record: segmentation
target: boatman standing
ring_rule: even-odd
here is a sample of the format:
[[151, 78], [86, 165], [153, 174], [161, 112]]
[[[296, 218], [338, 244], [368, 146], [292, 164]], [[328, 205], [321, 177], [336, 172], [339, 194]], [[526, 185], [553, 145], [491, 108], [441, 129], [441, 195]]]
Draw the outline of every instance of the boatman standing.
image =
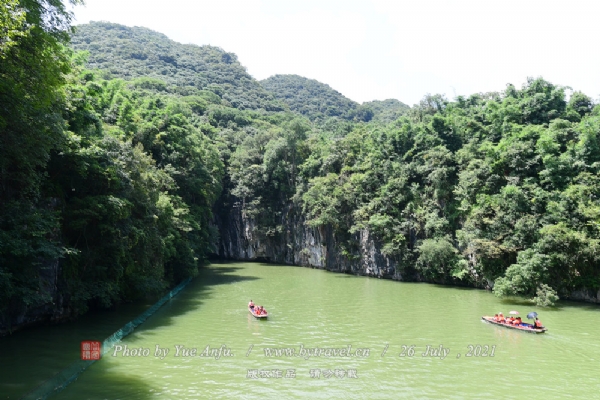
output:
[[255, 305], [254, 304], [252, 300], [251, 299], [248, 305], [251, 309], [253, 309]]

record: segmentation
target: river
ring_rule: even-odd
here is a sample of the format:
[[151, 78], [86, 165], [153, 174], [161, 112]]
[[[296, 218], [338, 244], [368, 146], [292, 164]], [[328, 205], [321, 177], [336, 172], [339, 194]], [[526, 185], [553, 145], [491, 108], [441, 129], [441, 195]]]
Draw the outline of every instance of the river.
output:
[[[600, 306], [563, 302], [551, 309], [536, 308], [526, 303], [496, 298], [488, 291], [415, 283], [406, 283], [340, 274], [306, 268], [252, 263], [223, 263], [210, 265], [178, 295], [108, 353], [53, 399], [273, 399], [306, 398], [328, 399], [467, 398], [583, 398], [598, 392], [598, 373], [600, 366], [600, 342], [597, 335], [600, 324]], [[0, 398], [17, 398], [70, 362], [78, 359], [80, 340], [101, 340], [148, 305], [135, 305], [111, 312], [86, 317], [73, 323], [31, 329], [0, 339]], [[494, 326], [481, 321], [481, 316], [517, 309], [523, 317], [530, 311], [536, 310], [549, 332], [537, 335]], [[250, 299], [265, 306], [270, 315], [267, 321], [257, 320], [248, 313], [246, 306]]]

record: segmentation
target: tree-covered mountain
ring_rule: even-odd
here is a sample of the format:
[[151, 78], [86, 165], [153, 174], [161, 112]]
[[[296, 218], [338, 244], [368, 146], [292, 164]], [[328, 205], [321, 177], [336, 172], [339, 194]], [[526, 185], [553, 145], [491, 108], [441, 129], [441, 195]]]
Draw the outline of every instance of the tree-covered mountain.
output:
[[330, 117], [337, 117], [342, 119], [367, 122], [372, 120], [389, 122], [398, 118], [409, 110], [408, 106], [395, 99], [390, 99], [382, 101], [373, 101], [360, 104], [349, 99], [327, 85], [316, 80], [294, 75], [275, 75], [260, 82], [264, 87], [289, 106], [291, 110], [296, 112], [312, 120], [322, 121]]
[[234, 54], [213, 46], [184, 45], [170, 40], [163, 34], [141, 27], [131, 27], [105, 22], [92, 22], [76, 27], [76, 32], [71, 39], [71, 46], [74, 50], [88, 52], [87, 68], [103, 70], [106, 77], [119, 78], [127, 80], [156, 78], [165, 84], [158, 89], [183, 95], [199, 95], [214, 103], [218, 103], [238, 109], [263, 109], [267, 111], [282, 111], [287, 106], [292, 110], [312, 120], [322, 121], [329, 117], [338, 117], [346, 120], [365, 121], [392, 121], [410, 108], [397, 100], [373, 101], [361, 105], [347, 98], [324, 83], [295, 75], [277, 75], [259, 82], [249, 75]]
[[291, 110], [312, 119], [331, 117], [338, 117], [348, 119], [352, 118], [353, 114], [359, 106], [356, 102], [352, 101], [333, 89], [328, 85], [315, 80], [306, 78], [296, 75], [275, 75], [260, 82], [267, 90], [271, 92], [279, 99], [288, 104]]
[[361, 107], [373, 110], [373, 120], [382, 123], [387, 123], [392, 122], [404, 115], [410, 110], [409, 106], [395, 99], [381, 100], [383, 101], [377, 100], [363, 103]]
[[89, 52], [87, 68], [105, 70], [114, 78], [122, 78], [128, 80], [141, 77], [159, 79], [181, 94], [194, 95], [203, 90], [212, 92], [224, 100], [224, 104], [239, 109], [264, 109], [270, 111], [282, 110], [281, 104], [252, 77], [248, 74], [235, 55], [213, 46], [200, 46], [189, 44], [180, 44], [169, 39], [164, 35], [146, 28], [125, 26], [106, 22], [93, 22], [77, 26], [76, 31], [71, 40], [71, 47], [76, 50]]

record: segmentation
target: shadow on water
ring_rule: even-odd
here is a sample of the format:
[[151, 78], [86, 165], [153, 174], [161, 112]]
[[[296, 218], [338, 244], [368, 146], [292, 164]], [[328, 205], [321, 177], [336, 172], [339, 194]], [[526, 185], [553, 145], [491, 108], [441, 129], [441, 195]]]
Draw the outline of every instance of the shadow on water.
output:
[[533, 300], [515, 297], [509, 297], [505, 298], [501, 298], [500, 303], [508, 306], [521, 307], [525, 307], [533, 311], [555, 312], [562, 311], [567, 308], [574, 308], [593, 311], [600, 312], [600, 305], [598, 304], [569, 300], [561, 300], [552, 306], [539, 306], [535, 304]]
[[[152, 388], [143, 380], [135, 376], [112, 372], [109, 370], [99, 370], [89, 371], [94, 374], [94, 381], [102, 381], [102, 385], [87, 386], [84, 399], [89, 400], [104, 400], [114, 398], [114, 393], [120, 393], [127, 395], [123, 398], [144, 400], [157, 397], [158, 388]], [[72, 391], [67, 387], [67, 389], [50, 398], [64, 400], [68, 399], [81, 400], [82, 396], [81, 392], [76, 390]]]
[[[112, 310], [87, 314], [74, 321], [56, 325], [39, 326], [17, 332], [12, 335], [0, 338], [0, 398], [20, 398], [73, 364], [80, 358], [80, 342], [86, 340], [95, 340], [102, 341], [129, 322], [151, 307], [154, 303], [150, 301], [143, 301], [138, 303], [121, 305]], [[236, 273], [242, 268], [221, 264], [217, 267], [209, 266], [201, 268], [198, 275], [176, 296], [165, 304], [134, 331], [148, 333], [153, 329], [174, 324], [177, 317], [198, 310], [210, 296], [216, 286], [259, 279], [253, 276], [243, 276]], [[137, 382], [104, 372], [101, 379], [106, 379], [107, 388], [113, 385], [134, 385], [138, 387], [133, 397], [140, 398], [141, 393], [150, 393], [150, 387], [145, 387], [142, 381]], [[135, 343], [135, 335], [126, 339]], [[110, 396], [98, 394], [99, 398], [110, 398]], [[60, 394], [55, 398], [61, 398]]]
[[[563, 303], [565, 302], [560, 302], [553, 306], [549, 307], [544, 307], [538, 306], [531, 300], [526, 299], [522, 298], [502, 298], [499, 303], [509, 306], [522, 307], [526, 307], [532, 311], [536, 310], [553, 311], [561, 311], [563, 308]], [[578, 304], [581, 306], [585, 306], [585, 304]]]
[[147, 302], [142, 302], [135, 304], [124, 304], [111, 311], [94, 312], [80, 317], [76, 320], [60, 324], [32, 327], [15, 333], [11, 335], [0, 338], [0, 392], [4, 398], [19, 398], [58, 374], [78, 360], [80, 356], [80, 342], [86, 340], [96, 340], [101, 341], [115, 332], [119, 328], [150, 307], [153, 303]]
[[[487, 291], [486, 289], [473, 287], [464, 285], [440, 284], [435, 283], [430, 285], [439, 288], [447, 289], [449, 288], [457, 290], [470, 291]], [[426, 282], [421, 282], [424, 283], [429, 284]]]
[[[150, 331], [156, 328], [173, 325], [178, 317], [198, 310], [206, 299], [210, 298], [214, 287], [221, 285], [225, 285], [260, 279], [259, 277], [236, 275], [236, 273], [243, 268], [228, 266], [221, 266], [217, 267], [206, 267], [200, 270], [199, 275], [192, 280], [176, 297], [167, 303], [151, 317], [135, 330], [138, 332], [145, 332]], [[136, 337], [129, 337], [128, 342], [135, 343]]]
[[[249, 262], [247, 263], [263, 267], [275, 268], [279, 268], [283, 266], [293, 268], [307, 268], [307, 267], [299, 265], [283, 264], [272, 263], [260, 262]], [[222, 263], [226, 265], [228, 263]]]

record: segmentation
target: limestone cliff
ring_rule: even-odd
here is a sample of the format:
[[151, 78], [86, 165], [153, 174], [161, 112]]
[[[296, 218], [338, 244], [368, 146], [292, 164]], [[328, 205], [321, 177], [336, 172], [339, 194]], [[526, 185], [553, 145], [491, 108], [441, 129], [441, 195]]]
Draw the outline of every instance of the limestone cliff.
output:
[[356, 243], [356, 252], [350, 255], [342, 254], [339, 240], [331, 227], [319, 228], [312, 228], [306, 225], [303, 216], [296, 213], [292, 206], [287, 206], [283, 215], [281, 224], [284, 228], [282, 232], [269, 235], [260, 232], [253, 219], [245, 216], [239, 207], [233, 207], [215, 216], [215, 223], [220, 235], [216, 248], [220, 258], [238, 260], [253, 260], [310, 267], [360, 275], [365, 275], [398, 280], [402, 280], [402, 275], [398, 272], [395, 262], [381, 253], [380, 245], [370, 236], [368, 230], [363, 230], [354, 235], [352, 241]]
[[44, 304], [36, 307], [29, 307], [25, 305], [19, 306], [14, 306], [11, 314], [4, 315], [0, 314], [0, 336], [7, 334], [25, 327], [48, 321], [55, 322], [67, 319], [72, 311], [64, 307], [64, 295], [65, 289], [61, 283], [60, 277], [61, 271], [60, 259], [50, 260], [42, 261], [39, 271], [39, 296], [45, 299]]
[[[263, 261], [282, 264], [295, 265], [346, 273], [390, 279], [401, 281], [406, 280], [405, 273], [400, 271], [395, 261], [382, 254], [381, 245], [370, 235], [368, 230], [362, 230], [352, 236], [352, 241], [355, 245], [355, 251], [350, 255], [342, 253], [339, 239], [331, 227], [313, 228], [306, 225], [304, 217], [291, 206], [286, 207], [280, 224], [284, 227], [282, 232], [271, 234], [261, 233], [253, 219], [245, 215], [240, 207], [234, 206], [215, 214], [214, 222], [219, 232], [219, 237], [215, 247], [219, 258], [243, 261]], [[600, 291], [596, 292], [584, 288], [573, 292], [568, 299], [593, 303], [600, 303]], [[408, 280], [423, 280], [420, 276], [411, 274]], [[490, 290], [493, 286], [493, 282], [488, 282], [485, 288]]]

